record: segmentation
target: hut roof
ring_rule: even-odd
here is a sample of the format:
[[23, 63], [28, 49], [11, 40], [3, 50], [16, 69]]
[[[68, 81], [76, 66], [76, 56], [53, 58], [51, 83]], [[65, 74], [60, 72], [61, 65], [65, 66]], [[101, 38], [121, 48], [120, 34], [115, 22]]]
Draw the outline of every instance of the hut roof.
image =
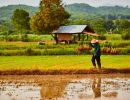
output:
[[74, 33], [72, 34], [77, 33], [81, 33], [89, 26], [87, 25], [70, 25], [66, 26], [61, 26], [58, 28], [59, 29], [52, 32], [54, 33]]

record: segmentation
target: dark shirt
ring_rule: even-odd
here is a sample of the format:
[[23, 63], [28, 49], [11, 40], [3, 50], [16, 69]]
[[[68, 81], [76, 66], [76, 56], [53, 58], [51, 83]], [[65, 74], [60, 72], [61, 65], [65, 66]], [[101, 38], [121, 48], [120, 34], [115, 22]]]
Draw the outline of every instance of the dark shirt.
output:
[[90, 43], [90, 44], [94, 49], [94, 55], [96, 56], [100, 56], [101, 54], [100, 50], [100, 46], [99, 43], [93, 43], [95, 44]]

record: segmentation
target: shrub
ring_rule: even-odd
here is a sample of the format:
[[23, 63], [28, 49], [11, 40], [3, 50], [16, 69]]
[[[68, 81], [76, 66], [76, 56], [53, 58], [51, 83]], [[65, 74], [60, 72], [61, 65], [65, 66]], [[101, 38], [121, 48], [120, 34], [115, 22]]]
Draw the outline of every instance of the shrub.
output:
[[0, 32], [0, 35], [6, 35], [7, 33], [7, 31], [2, 31], [4, 32]]
[[18, 56], [25, 55], [24, 52], [25, 51], [19, 50], [7, 50], [9, 51], [5, 50], [7, 51], [0, 51], [0, 55], [3, 56]]
[[123, 31], [121, 37], [122, 35], [122, 39], [127, 40], [129, 40], [130, 38], [130, 29], [125, 30]]
[[119, 52], [116, 48], [104, 47], [105, 48], [101, 48], [103, 49], [101, 50], [103, 54], [110, 54], [115, 55], [119, 54]]
[[3, 40], [8, 41], [18, 41], [29, 42], [33, 42], [44, 41], [48, 40], [46, 41], [50, 40], [48, 41], [53, 40], [53, 37], [49, 35], [35, 35], [27, 33], [22, 34], [21, 36], [19, 35], [17, 34], [19, 33], [15, 34], [10, 34], [10, 36], [7, 32], [3, 32], [5, 33], [3, 34], [4, 33], [0, 34], [0, 41], [5, 41]]
[[124, 55], [128, 54], [128, 49], [126, 48], [118, 48], [119, 54], [123, 54]]
[[0, 35], [0, 41], [4, 41], [4, 36], [2, 35]]
[[106, 40], [122, 40], [121, 35], [122, 34], [104, 34], [104, 35], [106, 38]]
[[53, 40], [53, 37], [49, 35], [37, 35], [29, 34], [28, 37], [28, 41], [32, 42], [43, 41], [48, 40], [46, 41], [50, 40]]
[[102, 40], [106, 40], [106, 36], [105, 35], [101, 35], [98, 39]]
[[26, 34], [22, 34], [21, 39], [22, 42], [28, 42], [28, 35]]
[[20, 36], [16, 35], [10, 35], [11, 40], [14, 41], [20, 41]]
[[30, 56], [34, 54], [34, 50], [30, 49], [32, 48], [27, 48], [25, 51], [25, 55]]
[[87, 52], [85, 53], [90, 53], [90, 52], [92, 48], [90, 46], [84, 45], [80, 45], [82, 46], [79, 46], [76, 50], [78, 54], [85, 52], [83, 53]]
[[116, 29], [112, 31], [114, 32], [112, 33], [117, 34], [121, 34], [121, 31]]

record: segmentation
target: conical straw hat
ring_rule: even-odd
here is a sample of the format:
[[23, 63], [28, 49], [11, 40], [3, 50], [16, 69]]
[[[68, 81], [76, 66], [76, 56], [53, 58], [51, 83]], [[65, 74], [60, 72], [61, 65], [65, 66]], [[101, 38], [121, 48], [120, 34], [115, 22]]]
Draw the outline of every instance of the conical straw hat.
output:
[[92, 38], [91, 43], [98, 43], [99, 41], [95, 39], [93, 39]]

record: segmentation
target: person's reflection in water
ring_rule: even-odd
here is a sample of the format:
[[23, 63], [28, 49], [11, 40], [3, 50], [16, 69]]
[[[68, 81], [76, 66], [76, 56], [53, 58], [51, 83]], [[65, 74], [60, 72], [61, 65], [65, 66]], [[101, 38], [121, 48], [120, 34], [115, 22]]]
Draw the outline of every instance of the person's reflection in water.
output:
[[101, 97], [101, 77], [96, 78], [99, 80], [96, 81], [95, 77], [92, 84], [92, 89], [94, 94], [94, 98], [98, 98]]

